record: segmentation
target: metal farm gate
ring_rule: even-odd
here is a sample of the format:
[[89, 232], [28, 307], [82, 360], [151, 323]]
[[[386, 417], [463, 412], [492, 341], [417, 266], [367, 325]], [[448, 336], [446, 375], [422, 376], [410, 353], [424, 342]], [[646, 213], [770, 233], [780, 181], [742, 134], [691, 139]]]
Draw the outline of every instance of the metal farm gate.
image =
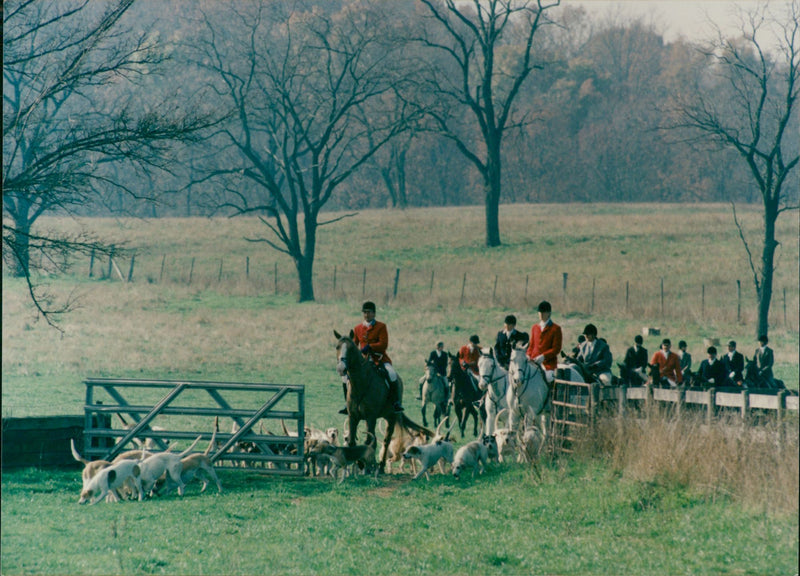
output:
[[552, 388], [551, 411], [549, 438], [549, 448], [553, 455], [564, 453], [572, 453], [580, 430], [590, 428], [594, 423], [598, 401], [598, 384], [571, 381], [566, 378], [568, 373], [559, 368]]
[[186, 448], [200, 435], [202, 441], [195, 446], [195, 451], [203, 451], [215, 434], [215, 446], [211, 447], [210, 460], [220, 467], [248, 466], [260, 472], [294, 476], [303, 476], [304, 418], [304, 386], [278, 384], [90, 378], [84, 381], [86, 388], [84, 441], [82, 454], [89, 459], [111, 460], [125, 450], [137, 448], [137, 443], [148, 442], [154, 451], [166, 450], [171, 442], [180, 441], [179, 451]]

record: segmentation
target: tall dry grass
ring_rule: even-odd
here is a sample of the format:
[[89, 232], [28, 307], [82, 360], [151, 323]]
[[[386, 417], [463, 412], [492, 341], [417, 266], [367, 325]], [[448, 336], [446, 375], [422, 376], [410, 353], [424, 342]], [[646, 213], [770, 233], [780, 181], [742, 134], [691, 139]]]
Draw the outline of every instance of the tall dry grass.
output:
[[738, 414], [722, 416], [711, 425], [706, 424], [704, 414], [686, 412], [678, 416], [659, 408], [644, 418], [623, 417], [601, 419], [591, 432], [587, 432], [581, 439], [577, 453], [584, 458], [602, 457], [608, 461], [613, 471], [625, 478], [653, 485], [680, 486], [713, 499], [721, 498], [736, 501], [747, 507], [782, 514], [797, 514], [800, 489], [800, 458], [798, 448], [798, 423], [796, 415], [780, 429], [776, 422], [758, 427], [747, 425]]

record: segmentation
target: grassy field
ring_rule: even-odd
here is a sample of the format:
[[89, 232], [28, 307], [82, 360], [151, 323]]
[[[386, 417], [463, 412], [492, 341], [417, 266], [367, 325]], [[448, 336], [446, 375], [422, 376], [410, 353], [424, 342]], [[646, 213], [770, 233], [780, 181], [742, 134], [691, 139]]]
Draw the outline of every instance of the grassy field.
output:
[[[334, 368], [334, 329], [346, 331], [360, 320], [360, 301], [373, 298], [391, 333], [390, 354], [408, 386], [405, 403], [410, 416], [419, 421], [419, 408], [412, 399], [425, 357], [439, 339], [453, 352], [474, 332], [491, 344], [505, 314], [515, 312], [523, 329], [530, 328], [538, 300], [548, 298], [570, 344], [588, 321], [596, 324], [618, 361], [642, 326], [661, 328], [661, 336], [646, 338], [645, 345], [654, 352], [663, 336], [687, 341], [697, 365], [704, 356], [704, 338], [735, 339], [748, 356], [755, 347], [753, 286], [741, 243], [726, 206], [580, 205], [502, 207], [503, 248], [483, 248], [482, 210], [472, 208], [365, 212], [321, 229], [316, 271], [317, 302], [298, 305], [290, 260], [244, 239], [262, 235], [257, 220], [44, 220], [42, 226], [62, 230], [81, 225], [129, 250], [117, 259], [124, 276], [135, 253], [134, 282], [102, 278], [108, 263], [97, 261], [91, 279], [88, 261], [76, 262], [69, 276], [48, 278], [50, 293], [77, 296], [79, 307], [59, 321], [63, 332], [50, 328], [31, 311], [22, 282], [3, 276], [2, 416], [81, 414], [87, 376], [268, 382], [306, 385], [306, 420], [319, 427], [340, 426], [341, 385]], [[277, 480], [240, 472], [224, 472], [225, 495], [199, 495], [195, 486], [182, 502], [176, 496], [139, 504], [76, 506], [79, 473], [26, 471], [2, 474], [2, 574], [391, 574], [395, 573], [572, 574], [788, 574], [797, 572], [798, 544], [797, 497], [797, 457], [760, 463], [750, 479], [742, 440], [717, 441], [713, 450], [701, 439], [694, 457], [672, 450], [686, 443], [661, 431], [662, 458], [652, 461], [654, 439], [608, 436], [580, 459], [547, 463], [540, 481], [526, 467], [499, 465], [477, 480], [436, 477], [429, 483], [412, 483], [408, 475], [357, 480], [337, 486], [326, 480]], [[776, 375], [798, 388], [798, 221], [784, 217], [770, 336], [776, 355]], [[739, 209], [752, 243], [759, 220], [758, 211]], [[737, 311], [737, 279], [742, 283], [742, 311]], [[720, 463], [692, 475], [702, 460]], [[400, 268], [397, 296], [393, 283]]]

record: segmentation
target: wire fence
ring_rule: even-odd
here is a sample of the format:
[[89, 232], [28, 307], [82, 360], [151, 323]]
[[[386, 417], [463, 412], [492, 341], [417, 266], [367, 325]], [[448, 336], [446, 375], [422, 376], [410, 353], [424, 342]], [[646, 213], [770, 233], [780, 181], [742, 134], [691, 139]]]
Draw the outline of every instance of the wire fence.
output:
[[[530, 309], [544, 299], [551, 301], [561, 314], [600, 314], [654, 321], [667, 319], [703, 322], [709, 321], [755, 323], [757, 313], [753, 286], [740, 280], [725, 281], [681, 278], [676, 281], [661, 277], [628, 279], [612, 274], [601, 278], [573, 272], [520, 272], [512, 277], [489, 271], [465, 271], [446, 268], [399, 267], [388, 265], [354, 265], [315, 266], [313, 280], [315, 300], [323, 302], [336, 300], [358, 302], [364, 299], [374, 299], [384, 306], [392, 303], [483, 308]], [[291, 263], [255, 259], [248, 256], [220, 258], [160, 255], [133, 255], [125, 258], [91, 258], [88, 274], [94, 278], [158, 284], [175, 284], [234, 293], [289, 295], [299, 295], [297, 271]], [[796, 282], [792, 285], [775, 285], [769, 324], [791, 330], [799, 330], [800, 289]]]

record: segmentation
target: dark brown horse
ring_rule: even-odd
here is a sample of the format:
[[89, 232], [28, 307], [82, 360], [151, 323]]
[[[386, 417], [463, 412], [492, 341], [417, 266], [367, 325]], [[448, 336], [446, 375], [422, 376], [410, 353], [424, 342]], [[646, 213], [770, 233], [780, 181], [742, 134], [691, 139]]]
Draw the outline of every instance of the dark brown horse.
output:
[[483, 393], [460, 366], [457, 356], [448, 353], [449, 361], [448, 379], [451, 385], [451, 398], [458, 421], [462, 439], [464, 439], [468, 418], [472, 415], [473, 421], [473, 435], [478, 436], [479, 419], [482, 427], [486, 419], [485, 409], [482, 405], [479, 412], [475, 405], [481, 398]]
[[[413, 422], [402, 413], [395, 413], [389, 397], [388, 384], [370, 359], [364, 357], [353, 340], [353, 332], [347, 338], [334, 331], [337, 340], [337, 372], [347, 380], [347, 391], [346, 404], [348, 413], [347, 428], [348, 445], [355, 445], [357, 426], [363, 419], [366, 423], [368, 432], [375, 438], [377, 420], [382, 417], [387, 423], [387, 430], [383, 441], [384, 445], [383, 457], [380, 463], [380, 471], [384, 472], [388, 448], [396, 423], [409, 429], [425, 433], [431, 438], [433, 432]], [[402, 399], [402, 382], [398, 377], [398, 397]]]

